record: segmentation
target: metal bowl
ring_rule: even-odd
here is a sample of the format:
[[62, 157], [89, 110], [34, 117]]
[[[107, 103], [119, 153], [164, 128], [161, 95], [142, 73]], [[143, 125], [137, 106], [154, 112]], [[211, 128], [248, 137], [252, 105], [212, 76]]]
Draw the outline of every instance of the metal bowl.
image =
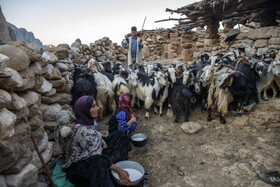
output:
[[139, 134], [135, 134], [132, 136], [131, 137], [132, 142], [134, 146], [138, 147], [142, 147], [146, 145], [147, 135], [148, 134], [142, 133], [137, 133]]
[[[116, 163], [115, 165], [122, 169], [126, 170], [129, 174], [131, 182], [131, 186], [137, 185], [142, 181], [144, 177], [145, 171], [142, 165], [134, 161], [130, 161], [129, 160], [125, 161], [121, 161]], [[115, 181], [119, 184], [121, 184], [121, 180], [120, 182], [118, 175], [113, 171], [112, 170], [112, 174]]]

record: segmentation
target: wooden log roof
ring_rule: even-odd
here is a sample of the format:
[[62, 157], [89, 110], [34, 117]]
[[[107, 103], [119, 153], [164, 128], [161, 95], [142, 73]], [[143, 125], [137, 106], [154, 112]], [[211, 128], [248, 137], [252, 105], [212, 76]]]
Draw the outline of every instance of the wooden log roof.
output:
[[[166, 12], [181, 14], [181, 18], [177, 19], [179, 24], [176, 26], [182, 29], [187, 30], [200, 26], [204, 26], [209, 24], [209, 20], [224, 21], [228, 23], [237, 24], [246, 24], [252, 22], [259, 22], [261, 26], [272, 26], [279, 25], [280, 15], [280, 0], [205, 0], [188, 5], [182, 7], [174, 10], [166, 8]], [[161, 20], [155, 22], [174, 20], [177, 20], [173, 18]]]

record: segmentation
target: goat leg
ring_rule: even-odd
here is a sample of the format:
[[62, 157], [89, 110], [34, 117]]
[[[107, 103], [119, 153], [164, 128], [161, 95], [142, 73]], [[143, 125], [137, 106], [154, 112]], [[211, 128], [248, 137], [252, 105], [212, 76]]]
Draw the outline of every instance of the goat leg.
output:
[[159, 114], [158, 109], [156, 105], [154, 105], [154, 114], [157, 114], [155, 115]]
[[161, 116], [163, 116], [162, 107], [162, 103], [159, 108], [159, 116], [163, 117]]
[[220, 122], [223, 124], [227, 123], [226, 122], [226, 121], [225, 117], [221, 114], [220, 115]]
[[201, 112], [205, 112], [206, 110], [206, 106], [205, 108], [206, 102], [204, 98], [201, 102]]
[[150, 119], [149, 112], [151, 110], [147, 109], [146, 110], [145, 117], [148, 121]]
[[186, 111], [185, 114], [185, 122], [189, 122], [189, 111]]
[[212, 110], [211, 107], [208, 111], [207, 121], [208, 119], [208, 121], [212, 121]]
[[179, 123], [180, 114], [176, 113], [178, 114], [175, 114], [175, 118], [174, 122], [177, 123]]

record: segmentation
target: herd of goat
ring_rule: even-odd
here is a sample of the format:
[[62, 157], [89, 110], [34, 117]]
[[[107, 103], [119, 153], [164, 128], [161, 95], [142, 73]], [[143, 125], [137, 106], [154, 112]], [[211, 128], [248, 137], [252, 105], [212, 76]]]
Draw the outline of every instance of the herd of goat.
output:
[[[163, 114], [162, 108], [164, 103], [168, 103], [168, 107], [172, 108], [175, 118], [174, 122], [179, 122], [180, 114], [184, 112], [184, 120], [189, 122], [189, 115], [196, 105], [201, 105], [201, 111], [208, 111], [208, 115], [207, 120], [211, 121], [214, 114], [218, 111], [221, 123], [226, 123], [225, 116], [229, 110], [240, 112], [247, 110], [250, 105], [257, 103], [262, 99], [267, 100], [267, 90], [272, 89], [273, 98], [277, 96], [280, 85], [280, 61], [265, 61], [261, 55], [254, 55], [250, 57], [240, 57], [236, 51], [231, 51], [226, 53], [219, 53], [213, 56], [209, 57], [206, 53], [199, 55], [199, 60], [188, 66], [185, 64], [164, 65], [157, 63], [149, 65], [143, 64], [134, 68], [124, 69], [120, 63], [105, 62], [101, 63], [92, 59], [81, 65], [76, 65], [73, 77], [74, 83], [71, 91], [72, 97], [71, 106], [80, 96], [87, 95], [91, 95], [95, 98], [99, 108], [99, 117], [102, 119], [106, 111], [116, 112], [118, 97], [121, 93], [132, 93], [136, 100], [136, 103], [139, 107], [140, 99], [144, 104], [146, 111], [145, 117], [149, 119], [150, 117], [149, 113], [152, 106], [154, 106], [154, 112], [159, 115]], [[263, 98], [260, 94], [263, 93]]]

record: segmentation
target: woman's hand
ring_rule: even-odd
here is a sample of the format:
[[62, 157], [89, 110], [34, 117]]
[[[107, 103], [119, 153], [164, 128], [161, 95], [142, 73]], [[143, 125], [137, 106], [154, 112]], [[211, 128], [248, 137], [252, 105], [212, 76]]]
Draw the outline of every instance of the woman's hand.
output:
[[120, 182], [121, 180], [122, 185], [129, 186], [131, 183], [131, 181], [130, 181], [128, 172], [120, 168], [113, 164], [114, 165], [111, 165], [110, 169], [118, 174], [119, 178]]
[[108, 147], [108, 146], [106, 142], [105, 143], [104, 139], [102, 139], [102, 145], [103, 149], [109, 148]]
[[131, 181], [130, 181], [128, 172], [124, 170], [120, 169], [119, 173], [118, 174], [120, 180], [123, 185], [128, 186], [130, 185]]

